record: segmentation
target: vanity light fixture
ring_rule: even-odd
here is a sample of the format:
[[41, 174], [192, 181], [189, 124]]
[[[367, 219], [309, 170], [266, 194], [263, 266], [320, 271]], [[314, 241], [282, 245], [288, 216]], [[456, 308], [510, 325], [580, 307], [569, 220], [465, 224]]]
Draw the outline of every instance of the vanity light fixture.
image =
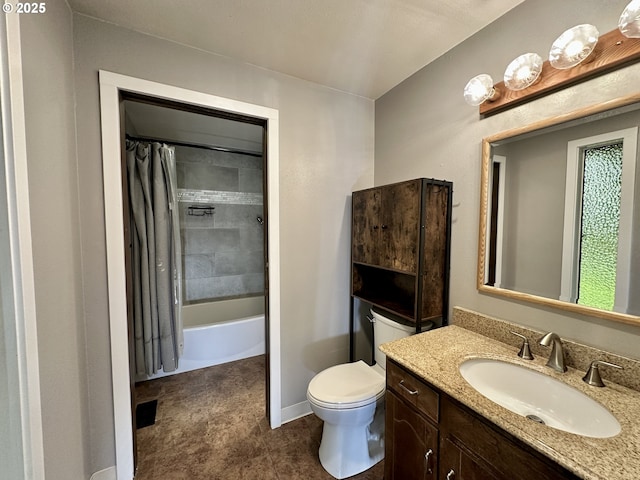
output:
[[477, 106], [486, 101], [491, 101], [496, 99], [499, 95], [498, 90], [494, 88], [492, 77], [487, 74], [479, 74], [471, 79], [466, 85], [464, 89], [464, 98], [467, 103], [472, 106]]
[[620, 17], [618, 24], [618, 28], [623, 35], [628, 38], [640, 38], [640, 0], [632, 0], [624, 9]]
[[495, 114], [523, 103], [596, 76], [640, 61], [640, 0], [631, 0], [621, 14], [617, 28], [601, 35], [595, 26], [590, 24], [577, 25], [565, 31], [553, 43], [549, 52], [549, 59], [544, 61], [536, 53], [527, 53], [518, 57], [509, 64], [504, 74], [504, 80], [491, 86], [491, 77], [486, 74], [476, 76], [467, 83], [464, 90], [464, 99], [469, 105], [477, 106], [481, 117]]
[[566, 69], [574, 67], [587, 59], [593, 52], [598, 41], [599, 33], [595, 26], [588, 24], [582, 24], [573, 27], [562, 33], [553, 43], [549, 53], [549, 61], [552, 66], [557, 69]]
[[525, 53], [512, 61], [507, 67], [504, 74], [504, 84], [509, 90], [516, 91], [524, 89], [535, 83], [538, 79], [542, 70], [543, 62], [542, 58], [537, 53]]

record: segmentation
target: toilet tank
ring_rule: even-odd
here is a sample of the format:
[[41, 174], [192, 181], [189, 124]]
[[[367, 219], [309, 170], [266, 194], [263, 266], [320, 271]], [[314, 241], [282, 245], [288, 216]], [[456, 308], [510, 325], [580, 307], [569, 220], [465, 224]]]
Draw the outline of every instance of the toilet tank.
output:
[[380, 351], [378, 347], [382, 344], [395, 340], [409, 336], [415, 332], [415, 327], [413, 327], [401, 324], [371, 309], [371, 314], [374, 318], [373, 327], [375, 346], [375, 363], [384, 369], [386, 365], [386, 355]]

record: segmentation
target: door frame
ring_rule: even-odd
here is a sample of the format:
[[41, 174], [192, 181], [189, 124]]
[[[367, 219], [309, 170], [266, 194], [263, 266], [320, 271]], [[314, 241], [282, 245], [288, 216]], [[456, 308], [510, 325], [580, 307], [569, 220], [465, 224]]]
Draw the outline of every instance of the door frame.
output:
[[4, 298], [6, 313], [13, 308], [13, 313], [0, 321], [1, 336], [9, 337], [10, 351], [6, 353], [14, 358], [8, 361], [9, 388], [14, 389], [17, 402], [9, 410], [10, 415], [17, 413], [15, 435], [5, 441], [14, 443], [15, 450], [9, 449], [8, 454], [21, 453], [15, 464], [19, 471], [15, 472], [11, 465], [3, 468], [2, 474], [26, 474], [30, 480], [45, 480], [44, 438], [37, 330], [36, 300], [29, 192], [27, 151], [20, 27], [20, 20], [18, 15], [7, 15], [0, 23], [0, 167], [3, 171], [4, 192], [3, 209], [6, 238], [1, 248], [9, 249], [5, 252], [7, 263], [3, 265]]
[[127, 315], [126, 283], [123, 213], [121, 155], [122, 129], [120, 118], [120, 92], [128, 92], [191, 105], [258, 118], [267, 122], [266, 162], [267, 178], [267, 203], [269, 215], [267, 226], [268, 252], [268, 285], [268, 339], [269, 417], [271, 429], [281, 426], [280, 291], [279, 216], [279, 112], [275, 109], [100, 70], [99, 75], [105, 217], [105, 231], [107, 252], [108, 294], [116, 460], [116, 474], [118, 480], [131, 480], [134, 475], [133, 443]]

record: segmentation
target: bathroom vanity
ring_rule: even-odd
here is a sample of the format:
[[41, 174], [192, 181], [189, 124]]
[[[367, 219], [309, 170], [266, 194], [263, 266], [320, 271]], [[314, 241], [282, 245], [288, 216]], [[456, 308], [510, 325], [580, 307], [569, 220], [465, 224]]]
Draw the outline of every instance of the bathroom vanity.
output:
[[406, 480], [416, 479], [433, 480], [437, 479], [458, 480], [513, 480], [554, 480], [579, 478], [529, 447], [440, 390], [428, 384], [395, 362], [387, 360], [386, 427], [385, 479]]
[[[380, 348], [387, 356], [385, 480], [408, 480], [412, 479], [445, 480], [519, 480], [574, 479], [603, 480], [640, 478], [640, 391], [613, 383], [605, 378], [606, 388], [589, 387], [581, 379], [585, 372], [571, 368], [564, 374], [557, 373], [545, 366], [546, 356], [539, 349], [534, 360], [528, 361], [517, 357], [518, 348], [459, 326], [453, 325], [385, 344]], [[524, 366], [564, 382], [598, 402], [614, 415], [621, 427], [620, 433], [606, 438], [594, 438], [568, 432], [537, 423], [498, 405], [482, 395], [464, 380], [459, 370], [461, 363], [479, 356]], [[585, 422], [594, 421], [586, 417]]]

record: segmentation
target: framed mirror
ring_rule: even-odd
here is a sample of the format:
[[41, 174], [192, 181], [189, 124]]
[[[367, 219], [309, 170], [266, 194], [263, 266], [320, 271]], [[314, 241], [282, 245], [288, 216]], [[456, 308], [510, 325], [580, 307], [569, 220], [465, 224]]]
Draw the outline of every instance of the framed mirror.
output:
[[640, 114], [640, 93], [638, 93], [484, 138], [482, 144], [481, 194], [477, 284], [479, 291], [631, 324], [640, 324], [640, 147], [639, 142]]

